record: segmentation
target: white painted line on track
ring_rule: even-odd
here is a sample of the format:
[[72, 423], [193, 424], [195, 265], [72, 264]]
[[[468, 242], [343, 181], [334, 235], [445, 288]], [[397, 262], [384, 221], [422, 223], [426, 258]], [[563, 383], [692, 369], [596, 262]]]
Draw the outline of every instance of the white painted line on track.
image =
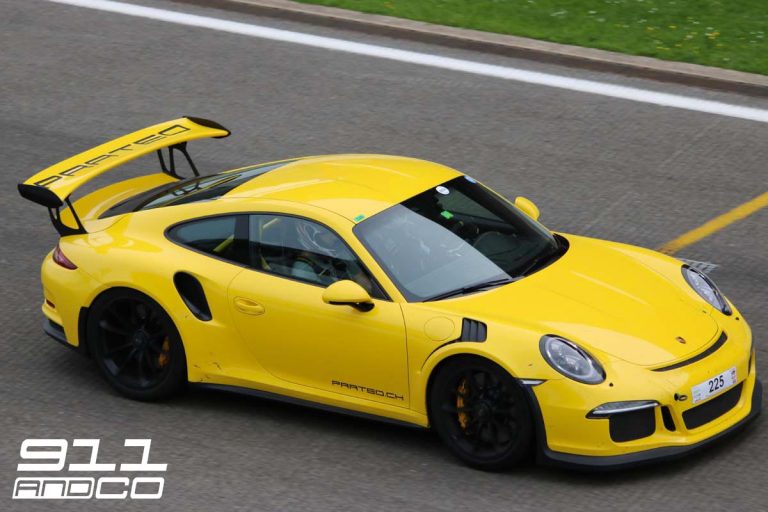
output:
[[754, 108], [606, 83], [526, 70], [512, 67], [488, 64], [469, 60], [445, 57], [427, 53], [410, 51], [281, 29], [164, 9], [143, 6], [108, 0], [47, 0], [52, 2], [183, 25], [203, 28], [258, 38], [292, 43], [335, 51], [367, 56], [509, 80], [658, 105], [768, 123], [768, 110]]

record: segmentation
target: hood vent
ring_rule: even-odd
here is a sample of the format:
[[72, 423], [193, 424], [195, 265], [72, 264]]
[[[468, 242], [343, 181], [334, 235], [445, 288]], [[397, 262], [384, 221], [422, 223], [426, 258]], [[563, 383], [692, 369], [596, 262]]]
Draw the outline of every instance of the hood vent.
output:
[[487, 338], [487, 327], [485, 323], [475, 320], [465, 318], [462, 322], [462, 329], [459, 341], [478, 342], [484, 342]]

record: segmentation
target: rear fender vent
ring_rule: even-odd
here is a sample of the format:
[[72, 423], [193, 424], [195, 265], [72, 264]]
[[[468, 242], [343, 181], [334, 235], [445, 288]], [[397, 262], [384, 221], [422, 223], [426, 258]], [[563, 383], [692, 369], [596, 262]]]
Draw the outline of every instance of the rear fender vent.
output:
[[487, 327], [485, 323], [475, 320], [465, 318], [462, 322], [462, 329], [459, 341], [478, 342], [484, 342], [487, 338]]
[[201, 283], [193, 276], [185, 272], [177, 272], [174, 276], [173, 280], [176, 288], [181, 298], [192, 314], [201, 321], [209, 321], [213, 318]]

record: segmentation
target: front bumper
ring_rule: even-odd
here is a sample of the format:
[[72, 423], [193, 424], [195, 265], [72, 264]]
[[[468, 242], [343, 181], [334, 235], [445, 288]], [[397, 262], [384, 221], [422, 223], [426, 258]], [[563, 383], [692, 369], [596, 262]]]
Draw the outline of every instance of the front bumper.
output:
[[673, 460], [701, 450], [723, 438], [741, 430], [749, 423], [760, 415], [762, 406], [762, 385], [760, 381], [755, 379], [751, 396], [749, 413], [732, 425], [707, 438], [689, 445], [667, 446], [618, 455], [598, 456], [572, 454], [554, 451], [547, 446], [541, 414], [534, 396], [530, 391], [533, 406], [538, 418], [539, 447], [537, 457], [541, 464], [574, 469], [609, 470], [630, 468], [647, 464]]
[[[748, 325], [737, 312], [733, 317], [719, 319], [728, 339], [712, 350], [706, 349], [704, 356], [691, 358], [684, 364], [658, 370], [641, 367], [616, 359], [607, 362], [606, 370], [609, 377], [600, 385], [583, 385], [567, 379], [551, 380], [534, 387], [527, 387], [532, 408], [536, 412], [537, 426], [538, 456], [542, 463], [562, 466], [599, 469], [613, 469], [675, 458], [699, 449], [741, 428], [759, 415], [762, 405], [762, 387], [756, 376], [756, 353]], [[691, 388], [728, 369], [736, 369], [737, 385], [711, 398], [693, 404]], [[601, 403], [650, 399], [660, 405], [640, 413], [617, 414], [618, 420], [590, 417], [588, 413]]]

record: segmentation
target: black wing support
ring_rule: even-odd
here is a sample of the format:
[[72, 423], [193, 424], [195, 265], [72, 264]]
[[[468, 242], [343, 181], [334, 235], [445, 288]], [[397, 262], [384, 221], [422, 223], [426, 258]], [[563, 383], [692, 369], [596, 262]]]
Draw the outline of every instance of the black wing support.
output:
[[[71, 203], [68, 196], [63, 202], [49, 189], [35, 185], [19, 184], [18, 191], [22, 197], [47, 208], [52, 223], [60, 236], [64, 236], [78, 234], [85, 234], [86, 230]], [[65, 224], [61, 218], [61, 212], [63, 207], [69, 208], [76, 223], [76, 227], [72, 227]]]
[[195, 177], [199, 177], [200, 173], [194, 163], [187, 150], [187, 142], [184, 142], [167, 147], [168, 157], [168, 166], [163, 156], [162, 149], [158, 150], [157, 153], [162, 172], [177, 179], [183, 178], [176, 173], [176, 164], [174, 156], [174, 151], [180, 152], [185, 158]]

